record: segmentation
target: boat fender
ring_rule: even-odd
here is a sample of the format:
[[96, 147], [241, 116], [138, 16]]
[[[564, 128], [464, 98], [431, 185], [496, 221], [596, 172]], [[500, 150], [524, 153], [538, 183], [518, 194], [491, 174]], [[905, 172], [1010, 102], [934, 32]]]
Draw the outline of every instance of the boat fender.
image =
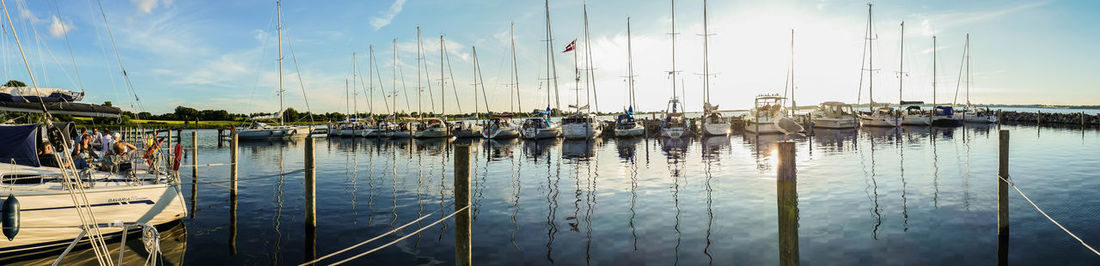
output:
[[4, 202], [2, 208], [2, 214], [0, 218], [0, 224], [4, 224], [3, 230], [3, 234], [7, 237], [9, 241], [12, 241], [19, 231], [20, 227], [20, 205], [18, 199], [13, 195], [9, 193], [9, 197]]
[[183, 149], [181, 144], [177, 143], [175, 147], [174, 148], [174, 158], [172, 166], [173, 166], [173, 171], [177, 171], [179, 170], [183, 155]]

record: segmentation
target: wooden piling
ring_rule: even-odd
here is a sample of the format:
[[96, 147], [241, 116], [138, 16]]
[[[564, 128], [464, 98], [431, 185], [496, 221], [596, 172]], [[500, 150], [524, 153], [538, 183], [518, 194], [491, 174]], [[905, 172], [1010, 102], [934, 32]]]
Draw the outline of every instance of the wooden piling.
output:
[[218, 147], [219, 148], [223, 147], [222, 142], [223, 144], [224, 137], [223, 130], [224, 129], [221, 128], [217, 129], [218, 134], [217, 135], [217, 140], [216, 140]]
[[231, 162], [230, 169], [231, 189], [231, 193], [235, 196], [237, 192], [238, 160], [238, 137], [236, 133], [231, 135], [230, 146], [230, 156]]
[[[172, 142], [173, 136], [172, 131], [168, 130], [170, 131], [167, 131], [167, 147], [166, 145], [168, 152], [170, 158], [172, 156], [171, 153], [173, 150], [173, 140]], [[155, 138], [154, 141], [155, 142], [156, 142]]]
[[[458, 211], [470, 205], [470, 145], [456, 145], [454, 151], [454, 186], [455, 210]], [[466, 266], [471, 265], [472, 258], [471, 251], [471, 210], [467, 210], [456, 214], [455, 219], [456, 230], [455, 231], [455, 244], [456, 266]]]
[[316, 188], [315, 177], [315, 147], [313, 138], [305, 138], [305, 147], [304, 162], [305, 166], [304, 179], [305, 206], [306, 210], [305, 226], [308, 228], [316, 228], [316, 209], [315, 192]]
[[1006, 181], [1009, 177], [1008, 168], [1009, 170], [1009, 134], [1008, 130], [999, 130], [999, 152], [998, 175], [998, 200], [997, 215], [998, 233], [998, 263], [1001, 265], [1007, 265], [1007, 257], [1009, 242], [1009, 197], [1008, 193], [1009, 185]]
[[1001, 130], [999, 134], [999, 152], [998, 175], [998, 232], [1007, 231], [1009, 227], [1008, 190], [1009, 186], [1005, 179], [1009, 179], [1009, 134], [1008, 130]]
[[1036, 121], [1037, 125], [1041, 125], [1041, 121], [1042, 115], [1041, 111], [1037, 111], [1036, 116]]
[[193, 131], [191, 135], [191, 143], [192, 149], [191, 147], [192, 153], [191, 159], [192, 165], [192, 176], [197, 182], [197, 155], [198, 151], [197, 146], [198, 148], [197, 137], [197, 131]]
[[777, 213], [779, 241], [779, 251], [780, 265], [799, 265], [800, 261], [799, 257], [798, 236], [798, 218], [799, 212], [798, 208], [796, 166], [795, 165], [795, 146], [793, 142], [787, 141], [777, 143], [778, 149], [777, 183]]

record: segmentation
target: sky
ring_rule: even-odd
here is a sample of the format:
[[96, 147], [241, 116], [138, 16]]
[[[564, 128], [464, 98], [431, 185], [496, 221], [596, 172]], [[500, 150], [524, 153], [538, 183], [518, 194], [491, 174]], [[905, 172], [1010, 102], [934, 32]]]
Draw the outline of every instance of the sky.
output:
[[[547, 80], [546, 11], [543, 1], [476, 0], [466, 1], [423, 0], [317, 1], [282, 1], [285, 105], [302, 111], [327, 112], [393, 112], [395, 98], [398, 111], [470, 112], [474, 109], [498, 111], [542, 109], [549, 105], [591, 104], [603, 112], [621, 111], [627, 104], [627, 18], [630, 22], [637, 111], [663, 111], [672, 95], [673, 39], [675, 35], [676, 87], [689, 112], [703, 109], [703, 0], [676, 0], [674, 36], [671, 1], [587, 1], [589, 40], [584, 39], [584, 0], [556, 0], [549, 3], [557, 86]], [[1095, 66], [1100, 59], [1100, 1], [873, 1], [871, 66], [863, 66], [868, 18], [867, 1], [813, 1], [713, 1], [707, 2], [711, 101], [722, 109], [748, 109], [757, 94], [783, 93], [792, 61], [791, 34], [793, 28], [794, 100], [800, 105], [813, 105], [823, 101], [868, 102], [870, 85], [876, 102], [908, 100], [966, 103], [966, 81], [960, 81], [966, 35], [970, 33], [970, 101], [974, 103], [1100, 105], [1100, 79]], [[279, 109], [277, 11], [275, 1], [72, 0], [6, 1], [8, 12], [39, 87], [86, 90], [85, 102], [111, 101], [125, 110], [165, 113], [180, 105], [204, 109], [224, 109], [235, 113], [275, 112]], [[3, 79], [30, 80], [5, 17], [0, 46]], [[576, 38], [581, 68], [594, 70], [589, 92], [576, 90], [574, 54], [560, 51]], [[440, 90], [440, 35], [446, 40], [446, 91]], [[513, 22], [519, 88], [513, 87], [510, 26]], [[417, 27], [421, 29], [424, 63], [418, 92]], [[475, 92], [474, 47], [481, 75]], [[372, 45], [378, 72], [372, 75], [370, 56]], [[592, 67], [583, 63], [590, 48]], [[937, 41], [933, 73], [933, 35]], [[905, 48], [901, 48], [903, 20]], [[354, 93], [344, 85], [354, 83]]]

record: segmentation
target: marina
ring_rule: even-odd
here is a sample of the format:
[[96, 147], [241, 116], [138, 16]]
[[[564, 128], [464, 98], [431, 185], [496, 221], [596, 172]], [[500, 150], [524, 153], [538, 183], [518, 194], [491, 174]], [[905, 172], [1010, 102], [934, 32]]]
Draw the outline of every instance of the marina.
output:
[[559, 1], [468, 3], [407, 1], [319, 3], [277, 0], [261, 3], [200, 3], [160, 0], [72, 3], [0, 0], [0, 70], [6, 82], [0, 88], [0, 265], [884, 265], [1092, 265], [1100, 259], [1100, 216], [1091, 210], [1100, 206], [1100, 108], [1092, 74], [1076, 69], [1094, 55], [1064, 44], [1086, 45], [1097, 37], [1052, 22], [1090, 25], [1092, 3], [815, 3], [718, 2], [690, 0], [626, 3]]

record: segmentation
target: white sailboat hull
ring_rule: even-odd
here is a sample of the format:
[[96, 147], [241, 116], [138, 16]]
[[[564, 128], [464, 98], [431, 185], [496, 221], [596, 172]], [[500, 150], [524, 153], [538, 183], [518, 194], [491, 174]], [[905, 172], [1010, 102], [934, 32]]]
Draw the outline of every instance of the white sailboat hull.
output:
[[677, 139], [688, 135], [688, 133], [686, 129], [682, 127], [668, 127], [666, 128], [662, 128], [661, 133], [661, 137], [672, 138]]
[[309, 135], [309, 129], [301, 127], [277, 127], [275, 128], [245, 129], [238, 130], [237, 135], [240, 140], [271, 140], [282, 139], [303, 138]]
[[744, 129], [747, 132], [759, 134], [777, 134], [782, 133], [776, 125], [771, 120], [757, 121], [747, 120]]
[[602, 128], [599, 124], [595, 123], [570, 123], [561, 125], [562, 136], [567, 139], [580, 139], [593, 138], [597, 136], [602, 132]]
[[841, 129], [845, 129], [858, 127], [859, 123], [856, 117], [846, 117], [834, 118], [822, 117], [814, 118], [814, 128]]
[[419, 130], [412, 135], [417, 138], [437, 138], [448, 137], [452, 136], [450, 130], [446, 128], [440, 127], [433, 127], [423, 130]]
[[902, 116], [902, 125], [913, 126], [929, 126], [932, 124], [932, 120], [930, 116], [925, 114], [910, 114]]
[[900, 122], [898, 118], [894, 116], [874, 115], [860, 115], [860, 122], [861, 126], [884, 127], [894, 127], [898, 126]]
[[997, 123], [997, 117], [994, 115], [983, 115], [967, 113], [963, 112], [965, 113], [960, 113], [962, 118], [961, 120], [968, 123]]
[[[178, 220], [187, 215], [187, 210], [178, 184], [160, 184], [129, 186], [122, 182], [97, 182], [96, 187], [84, 189], [97, 223], [102, 224], [119, 221], [130, 223], [146, 223], [152, 225], [159, 225]], [[0, 241], [0, 255], [21, 253], [30, 250], [68, 245], [81, 231], [81, 223], [76, 213], [74, 202], [67, 191], [22, 191], [16, 188], [11, 190], [4, 189], [19, 200], [21, 207], [20, 218], [22, 226], [14, 239], [10, 241]], [[121, 228], [100, 227], [104, 235], [121, 233]], [[46, 183], [38, 186], [59, 185], [56, 183]], [[114, 185], [110, 183], [121, 183], [124, 185]], [[16, 187], [23, 185], [12, 185]]]
[[731, 127], [730, 123], [726, 122], [713, 123], [709, 122], [703, 122], [703, 134], [710, 136], [718, 136], [727, 135], [731, 133]]
[[645, 134], [645, 128], [636, 124], [632, 127], [621, 128], [617, 128], [613, 131], [616, 137], [630, 137], [641, 136]]
[[504, 139], [515, 138], [519, 136], [520, 134], [519, 130], [513, 127], [502, 127], [481, 131], [483, 132], [482, 136], [487, 139]]
[[539, 139], [556, 138], [562, 135], [562, 129], [558, 127], [550, 127], [546, 128], [527, 128], [522, 130], [523, 138], [528, 139]]

